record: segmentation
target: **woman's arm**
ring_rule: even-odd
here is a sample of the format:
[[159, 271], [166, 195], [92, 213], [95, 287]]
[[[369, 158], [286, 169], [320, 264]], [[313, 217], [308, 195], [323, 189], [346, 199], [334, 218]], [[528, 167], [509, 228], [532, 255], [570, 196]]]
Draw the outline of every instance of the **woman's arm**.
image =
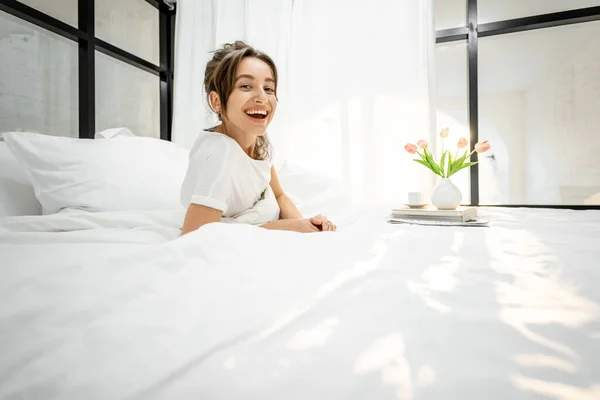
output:
[[283, 190], [281, 186], [276, 172], [273, 165], [271, 168], [271, 178], [270, 185], [272, 190], [274, 194], [280, 209], [280, 219], [303, 219], [302, 215], [298, 209], [292, 201]]
[[271, 168], [271, 180], [270, 184], [273, 192], [277, 200], [280, 210], [280, 220], [263, 225], [262, 227], [269, 229], [273, 229], [294, 230], [302, 232], [323, 231], [335, 231], [337, 227], [325, 217], [319, 215], [306, 219], [302, 215], [291, 199], [286, 195], [281, 186], [276, 172], [273, 165]]
[[194, 204], [190, 204], [187, 210], [183, 224], [181, 235], [191, 232], [208, 223], [220, 221], [223, 211], [202, 205]]

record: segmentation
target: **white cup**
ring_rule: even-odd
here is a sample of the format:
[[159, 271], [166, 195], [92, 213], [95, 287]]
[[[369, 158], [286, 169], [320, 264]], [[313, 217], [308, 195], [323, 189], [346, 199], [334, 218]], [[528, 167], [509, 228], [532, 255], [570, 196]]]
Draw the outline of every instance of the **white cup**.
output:
[[419, 206], [424, 204], [424, 193], [422, 192], [408, 192], [408, 203], [406, 204], [413, 206]]

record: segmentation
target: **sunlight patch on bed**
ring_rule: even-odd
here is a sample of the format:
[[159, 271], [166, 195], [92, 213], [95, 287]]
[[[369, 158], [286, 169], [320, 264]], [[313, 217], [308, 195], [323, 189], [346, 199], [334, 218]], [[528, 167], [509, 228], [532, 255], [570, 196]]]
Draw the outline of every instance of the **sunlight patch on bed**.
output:
[[236, 361], [234, 357], [229, 357], [224, 363], [224, 369], [228, 370], [232, 370], [234, 369], [236, 365]]
[[[395, 333], [388, 336], [379, 338], [360, 354], [356, 360], [353, 369], [355, 374], [364, 374], [376, 372], [380, 373], [382, 383], [394, 387], [396, 395], [398, 399], [412, 399], [414, 394], [413, 383], [411, 377], [411, 370], [410, 365], [405, 355], [405, 344], [401, 333]], [[421, 381], [420, 383], [424, 386], [431, 384], [435, 381], [435, 371], [430, 367], [425, 370], [420, 371]]]
[[464, 245], [465, 233], [459, 231], [454, 233], [454, 241], [450, 249], [453, 253], [458, 254], [461, 249]]
[[554, 399], [561, 400], [596, 400], [600, 398], [600, 383], [597, 383], [587, 388], [578, 387], [557, 382], [552, 382], [530, 378], [519, 375], [512, 377], [512, 380], [518, 388]]
[[306, 313], [321, 300], [333, 293], [340, 288], [349, 283], [365, 276], [379, 266], [387, 253], [390, 243], [396, 238], [402, 236], [405, 232], [398, 231], [393, 233], [388, 233], [380, 235], [375, 241], [369, 252], [373, 257], [366, 261], [361, 261], [355, 262], [353, 266], [340, 272], [333, 278], [321, 286], [316, 292], [313, 298], [309, 303], [295, 310], [291, 310], [278, 317], [273, 323], [261, 332], [260, 336], [264, 338], [276, 332]]
[[322, 299], [348, 283], [368, 275], [368, 273], [375, 270], [381, 263], [387, 253], [390, 244], [394, 239], [403, 235], [403, 232], [398, 231], [393, 233], [387, 233], [380, 236], [375, 242], [369, 252], [374, 256], [366, 261], [356, 261], [352, 267], [338, 273], [334, 278], [327, 282], [318, 289], [314, 299]]
[[[434, 298], [435, 293], [451, 293], [455, 291], [459, 283], [457, 276], [461, 268], [463, 260], [460, 256], [451, 255], [443, 258], [437, 263], [429, 265], [421, 275], [422, 281], [408, 281], [406, 284], [408, 290], [413, 294], [419, 296], [425, 305], [439, 312], [446, 313], [451, 311], [451, 307]], [[454, 235], [454, 241], [451, 247], [452, 252], [458, 254], [464, 243], [464, 232], [456, 232]]]
[[329, 318], [314, 328], [307, 330], [297, 332], [287, 344], [287, 348], [291, 350], [303, 350], [324, 345], [331, 335], [336, 327], [339, 325], [339, 318]]
[[417, 381], [416, 383], [417, 387], [423, 388], [435, 384], [437, 379], [437, 375], [434, 369], [429, 365], [423, 365], [419, 370], [417, 376]]
[[397, 395], [399, 399], [411, 399], [413, 390], [411, 382], [410, 371], [410, 365], [404, 354], [405, 349], [404, 340], [401, 333], [394, 333], [394, 334], [380, 338], [374, 342], [364, 351], [360, 354], [354, 363], [354, 374], [366, 374], [372, 372], [379, 372], [383, 383], [394, 387]]
[[432, 309], [441, 313], [447, 313], [451, 311], [452, 310], [450, 306], [444, 304], [432, 298], [427, 296], [422, 296], [422, 300], [424, 304]]
[[292, 364], [290, 360], [286, 358], [279, 358], [277, 364], [282, 367], [285, 368], [289, 368]]
[[542, 354], [519, 354], [514, 357], [515, 362], [522, 367], [543, 368], [555, 369], [569, 373], [574, 373], [578, 370], [574, 364], [559, 358]]
[[288, 312], [283, 314], [276, 319], [273, 323], [260, 333], [261, 338], [265, 338], [282, 329], [287, 325], [303, 315], [309, 311], [312, 307], [312, 305], [308, 305]]
[[[533, 331], [529, 325], [558, 325], [563, 327], [578, 328], [597, 319], [600, 314], [600, 309], [597, 304], [579, 295], [575, 286], [563, 278], [564, 273], [559, 266], [559, 261], [553, 249], [541, 242], [535, 234], [526, 230], [499, 230], [486, 232], [487, 249], [490, 259], [490, 267], [505, 278], [495, 282], [496, 297], [499, 307], [499, 318], [529, 340], [568, 357], [575, 361], [579, 360], [580, 356], [567, 346]], [[502, 247], [496, 245], [500, 242], [504, 243]], [[513, 276], [508, 282], [506, 276]]]

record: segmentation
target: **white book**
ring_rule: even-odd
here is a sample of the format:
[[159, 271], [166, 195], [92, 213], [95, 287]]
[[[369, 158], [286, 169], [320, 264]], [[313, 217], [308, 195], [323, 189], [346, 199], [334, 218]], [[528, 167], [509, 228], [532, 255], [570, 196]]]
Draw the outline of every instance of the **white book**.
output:
[[414, 218], [390, 218], [387, 223], [396, 224], [414, 224], [418, 225], [441, 226], [475, 226], [486, 227], [489, 223], [488, 219], [479, 218], [465, 222], [459, 221], [436, 220], [428, 219], [420, 219]]
[[391, 218], [413, 219], [439, 221], [450, 221], [465, 222], [477, 219], [477, 209], [474, 207], [467, 207], [461, 206], [454, 210], [439, 210], [433, 206], [421, 209], [406, 207], [391, 209]]

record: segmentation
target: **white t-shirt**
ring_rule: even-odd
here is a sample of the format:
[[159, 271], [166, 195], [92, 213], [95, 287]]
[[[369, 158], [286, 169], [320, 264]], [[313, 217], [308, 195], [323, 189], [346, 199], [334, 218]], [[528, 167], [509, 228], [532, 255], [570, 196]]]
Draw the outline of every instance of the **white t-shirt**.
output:
[[262, 224], [279, 218], [279, 207], [270, 187], [272, 159], [272, 148], [270, 148], [270, 157], [265, 160], [255, 160], [248, 156], [236, 141], [225, 134], [215, 132], [201, 131], [190, 152], [188, 169], [182, 185], [181, 194], [182, 205], [186, 208], [192, 203], [206, 206], [223, 211], [224, 222], [241, 222], [255, 224]]

